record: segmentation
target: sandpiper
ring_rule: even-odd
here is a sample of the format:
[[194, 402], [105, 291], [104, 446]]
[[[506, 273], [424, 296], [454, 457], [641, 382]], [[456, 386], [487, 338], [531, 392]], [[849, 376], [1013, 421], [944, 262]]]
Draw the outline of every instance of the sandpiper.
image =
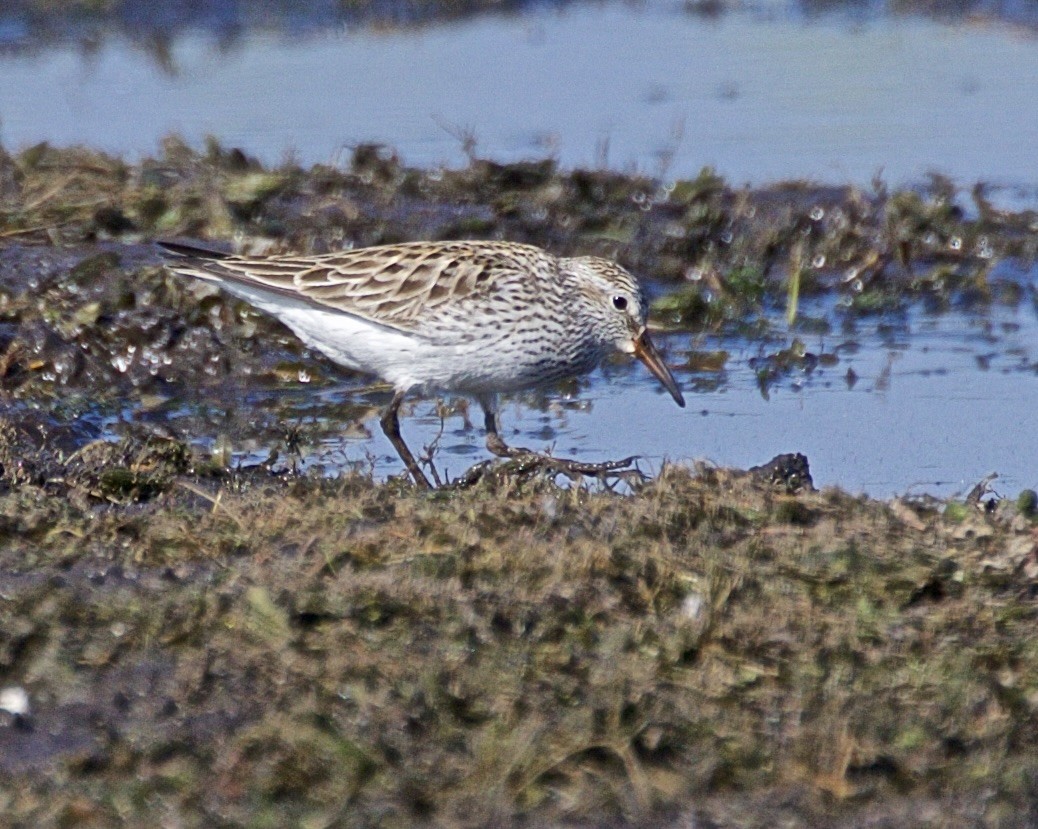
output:
[[560, 258], [532, 245], [490, 241], [410, 242], [315, 255], [242, 256], [216, 252], [180, 242], [158, 242], [173, 258], [168, 266], [174, 273], [207, 280], [278, 319], [307, 344], [342, 366], [374, 375], [390, 383], [396, 392], [381, 417], [381, 426], [418, 486], [429, 488], [429, 482], [401, 436], [397, 412], [406, 393], [444, 391], [474, 396], [484, 411], [487, 449], [498, 456], [516, 455], [498, 435], [497, 394], [532, 388], [591, 371], [605, 355], [615, 350], [634, 355], [658, 378], [680, 407], [686, 404], [673, 376], [653, 344], [646, 329], [647, 301], [636, 279], [619, 265], [599, 257]]

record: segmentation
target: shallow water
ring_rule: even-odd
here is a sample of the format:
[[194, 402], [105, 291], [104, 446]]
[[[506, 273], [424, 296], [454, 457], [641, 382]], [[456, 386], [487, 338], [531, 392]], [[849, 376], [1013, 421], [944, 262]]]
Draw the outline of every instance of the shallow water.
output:
[[708, 164], [737, 183], [794, 178], [867, 184], [878, 172], [894, 184], [918, 181], [931, 169], [969, 185], [980, 178], [1005, 187], [1004, 200], [1038, 202], [1038, 43], [1030, 32], [999, 21], [944, 23], [918, 18], [820, 16], [809, 20], [759, 9], [710, 19], [689, 14], [670, 0], [639, 5], [578, 6], [401, 29], [309, 30], [304, 36], [249, 29], [230, 42], [209, 31], [190, 30], [159, 51], [114, 36], [87, 51], [69, 44], [0, 54], [0, 141], [15, 148], [45, 140], [59, 144], [80, 143], [132, 156], [155, 152], [162, 136], [174, 131], [197, 143], [208, 133], [273, 163], [290, 153], [305, 163], [337, 161], [345, 146], [378, 140], [398, 149], [406, 163], [421, 166], [464, 163], [463, 136], [475, 138], [477, 154], [499, 160], [556, 155], [564, 165], [631, 167], [666, 177], [688, 177]]
[[[656, 471], [665, 460], [700, 460], [742, 468], [766, 462], [778, 453], [801, 452], [807, 454], [816, 486], [838, 485], [849, 491], [880, 497], [910, 493], [962, 495], [989, 473], [999, 473], [993, 490], [1008, 496], [1038, 485], [1038, 433], [1031, 427], [1038, 388], [1038, 313], [1029, 301], [1014, 307], [993, 307], [985, 313], [910, 314], [855, 321], [853, 332], [800, 337], [810, 353], [836, 355], [835, 364], [792, 371], [761, 392], [755, 365], [766, 349], [758, 343], [734, 336], [699, 339], [683, 333], [658, 338], [686, 394], [687, 409], [680, 409], [638, 363], [616, 363], [601, 371], [570, 397], [551, 393], [534, 408], [521, 398], [505, 401], [502, 410], [502, 433], [511, 443], [593, 462], [639, 454], [644, 471]], [[461, 415], [447, 416], [441, 424], [434, 402], [417, 400], [401, 422], [405, 438], [415, 451], [439, 438], [436, 467], [451, 478], [486, 457], [481, 429], [466, 426]], [[373, 407], [364, 423], [369, 433], [342, 438], [334, 430], [321, 446], [304, 450], [304, 466], [319, 464], [330, 474], [353, 465], [384, 475], [400, 473], [403, 466], [380, 431]], [[328, 406], [353, 404], [384, 405], [389, 394], [358, 394], [353, 384], [319, 390], [302, 387], [247, 403], [263, 407], [289, 403], [305, 428], [308, 418], [328, 418]], [[694, 372], [680, 367], [691, 349], [728, 351], [724, 373]], [[268, 445], [235, 455], [241, 463], [259, 462], [267, 456]], [[479, 425], [478, 409], [472, 404], [469, 420]]]

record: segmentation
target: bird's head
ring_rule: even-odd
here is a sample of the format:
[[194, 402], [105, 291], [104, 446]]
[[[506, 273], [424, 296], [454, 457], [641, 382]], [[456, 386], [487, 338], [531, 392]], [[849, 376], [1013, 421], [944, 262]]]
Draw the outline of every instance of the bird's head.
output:
[[653, 344], [646, 326], [648, 303], [645, 295], [635, 277], [619, 265], [600, 257], [580, 257], [561, 260], [561, 267], [571, 275], [586, 306], [596, 319], [596, 327], [603, 341], [611, 345], [617, 350], [634, 356], [645, 365], [670, 393], [679, 406], [684, 407], [684, 398], [670, 370]]

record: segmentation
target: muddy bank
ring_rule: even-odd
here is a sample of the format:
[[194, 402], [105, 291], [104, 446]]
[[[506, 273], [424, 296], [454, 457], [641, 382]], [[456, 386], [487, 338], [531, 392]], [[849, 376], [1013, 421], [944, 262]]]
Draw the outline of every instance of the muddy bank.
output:
[[[10, 307], [24, 289], [66, 291], [108, 309], [114, 306], [159, 308], [180, 301], [179, 315], [211, 300], [162, 281], [153, 268], [161, 260], [148, 240], [157, 236], [207, 238], [256, 252], [286, 250], [316, 252], [416, 239], [501, 238], [538, 244], [560, 255], [593, 253], [617, 260], [642, 277], [673, 289], [656, 304], [657, 324], [669, 330], [740, 328], [768, 333], [763, 312], [777, 308], [795, 310], [798, 299], [829, 295], [834, 300], [831, 314], [822, 320], [792, 316], [804, 332], [853, 326], [855, 317], [893, 312], [917, 305], [934, 312], [1029, 300], [1028, 289], [999, 272], [998, 265], [1011, 261], [1026, 271], [1038, 256], [1038, 213], [995, 210], [985, 199], [983, 183], [964, 189], [936, 175], [924, 189], [891, 191], [879, 180], [869, 190], [797, 182], [756, 189], [734, 188], [707, 168], [696, 179], [665, 182], [606, 171], [561, 170], [550, 160], [504, 165], [476, 158], [464, 169], [427, 171], [404, 167], [389, 148], [360, 145], [344, 167], [264, 167], [241, 151], [210, 143], [202, 153], [170, 138], [161, 157], [134, 165], [90, 151], [35, 146], [14, 157], [0, 151], [0, 282]], [[159, 286], [172, 294], [152, 298]], [[79, 305], [68, 312], [91, 314]]]
[[1036, 818], [1038, 665], [1034, 649], [1036, 554], [1031, 504], [872, 503], [835, 492], [790, 494], [745, 476], [671, 468], [632, 497], [510, 485], [425, 497], [365, 479], [185, 478], [140, 505], [113, 507], [87, 489], [9, 484], [0, 498], [0, 666], [5, 687], [25, 690], [28, 710], [0, 715], [0, 799], [11, 826], [149, 826], [174, 817], [183, 825], [461, 826], [520, 825], [749, 826], [1031, 826]]
[[[656, 325], [689, 333], [737, 329], [761, 338], [763, 387], [819, 357], [796, 347], [797, 331], [853, 330], [856, 320], [918, 306], [934, 310], [1035, 302], [1031, 285], [1005, 277], [1004, 264], [1034, 265], [1038, 216], [993, 211], [981, 186], [965, 191], [936, 178], [924, 192], [787, 184], [759, 190], [735, 189], [711, 173], [671, 184], [601, 172], [559, 170], [551, 161], [429, 172], [404, 168], [385, 148], [359, 147], [344, 168], [264, 168], [239, 151], [212, 145], [199, 153], [171, 139], [162, 157], [134, 165], [87, 151], [38, 147], [0, 159], [0, 807], [12, 826], [257, 826], [604, 826], [1030, 826], [1038, 819], [1035, 494], [1001, 500], [981, 488], [964, 501], [873, 500], [788, 486], [788, 478], [673, 466], [624, 495], [505, 474], [424, 497], [400, 481], [294, 471], [315, 431], [296, 427], [289, 396], [264, 393], [300, 386], [309, 400], [344, 373], [302, 349], [279, 325], [216, 292], [166, 276], [149, 240], [160, 235], [202, 238], [258, 249], [322, 250], [418, 238], [504, 238], [612, 258], [657, 281]], [[389, 396], [360, 377], [354, 409], [330, 408], [316, 430], [358, 428]], [[774, 309], [796, 310], [807, 297], [831, 297], [818, 315], [776, 330]], [[262, 460], [243, 466], [229, 453], [251, 442]], [[723, 356], [692, 352], [687, 373]]]

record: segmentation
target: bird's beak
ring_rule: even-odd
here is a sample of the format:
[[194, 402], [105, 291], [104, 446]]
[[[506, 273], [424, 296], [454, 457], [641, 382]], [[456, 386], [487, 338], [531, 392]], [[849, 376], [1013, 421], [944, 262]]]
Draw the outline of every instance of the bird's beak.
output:
[[634, 348], [633, 353], [663, 385], [672, 396], [677, 404], [681, 407], [685, 406], [684, 398], [670, 370], [665, 363], [649, 337], [647, 329], [643, 331], [634, 341]]

